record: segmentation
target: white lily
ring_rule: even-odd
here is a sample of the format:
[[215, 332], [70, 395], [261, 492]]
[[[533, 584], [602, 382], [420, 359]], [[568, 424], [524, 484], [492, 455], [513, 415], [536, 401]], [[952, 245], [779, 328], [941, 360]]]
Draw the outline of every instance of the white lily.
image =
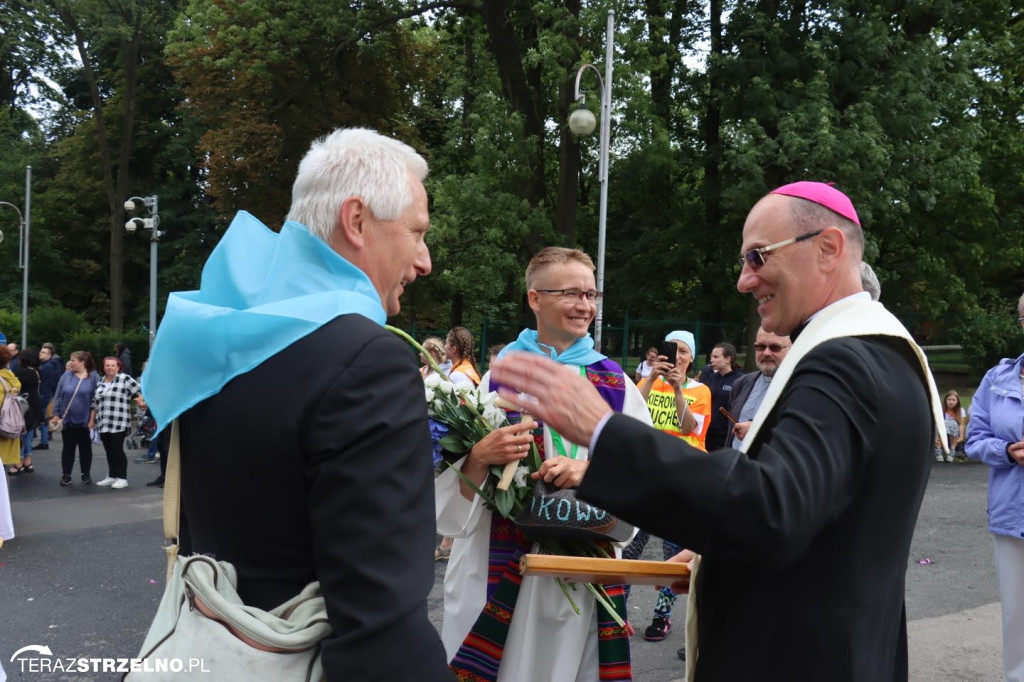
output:
[[492, 429], [497, 429], [506, 421], [506, 415], [504, 411], [493, 405], [491, 405], [484, 408], [482, 415], [484, 420], [490, 425]]

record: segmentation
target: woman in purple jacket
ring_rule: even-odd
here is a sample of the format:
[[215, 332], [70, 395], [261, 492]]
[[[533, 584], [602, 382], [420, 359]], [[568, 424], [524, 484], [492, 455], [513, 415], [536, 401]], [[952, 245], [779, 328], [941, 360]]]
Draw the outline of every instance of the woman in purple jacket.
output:
[[[1015, 359], [1005, 359], [988, 371], [977, 390], [972, 403], [966, 448], [967, 457], [989, 465], [988, 509], [989, 529], [995, 536], [995, 555], [1002, 609], [1004, 664], [1006, 680], [1013, 682], [1024, 682], [1024, 354]], [[1018, 301], [1019, 324], [1024, 328], [1024, 295]]]
[[60, 421], [63, 425], [62, 475], [60, 485], [66, 487], [72, 484], [71, 475], [74, 463], [76, 447], [79, 453], [82, 484], [91, 484], [92, 445], [88, 426], [93, 395], [100, 379], [95, 370], [95, 365], [90, 353], [86, 351], [76, 351], [71, 354], [68, 364], [69, 368], [58, 382], [55, 395], [50, 427], [52, 428]]

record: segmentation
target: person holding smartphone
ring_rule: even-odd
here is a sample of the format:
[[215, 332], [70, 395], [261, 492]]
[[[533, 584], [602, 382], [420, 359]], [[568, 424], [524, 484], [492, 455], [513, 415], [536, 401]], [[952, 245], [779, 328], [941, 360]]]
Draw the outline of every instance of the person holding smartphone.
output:
[[[692, 332], [677, 330], [668, 334], [659, 346], [659, 355], [648, 378], [637, 387], [646, 400], [655, 428], [681, 439], [698, 449], [706, 451], [705, 443], [711, 421], [712, 397], [709, 387], [687, 376], [697, 350]], [[648, 641], [663, 641], [671, 628], [671, 614], [677, 595], [669, 586], [664, 586], [659, 591], [653, 614], [652, 623], [645, 629], [644, 638]], [[663, 558], [667, 560], [682, 551], [683, 547], [663, 539]], [[646, 537], [630, 546], [631, 551], [637, 544], [641, 553]]]
[[687, 377], [695, 356], [695, 340], [692, 332], [677, 330], [668, 334], [659, 348], [659, 355], [652, 367], [651, 374], [637, 386], [646, 401], [656, 428], [684, 440], [691, 445], [706, 451], [705, 443], [710, 422], [712, 402], [710, 390], [706, 385]]

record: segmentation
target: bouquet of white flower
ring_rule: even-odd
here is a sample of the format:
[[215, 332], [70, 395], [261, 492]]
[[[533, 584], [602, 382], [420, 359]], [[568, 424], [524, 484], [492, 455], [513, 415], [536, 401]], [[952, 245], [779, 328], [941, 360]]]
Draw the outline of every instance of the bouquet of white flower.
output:
[[[471, 448], [489, 433], [509, 424], [508, 415], [498, 404], [499, 398], [496, 392], [486, 393], [470, 385], [454, 385], [440, 367], [435, 366], [429, 354], [424, 353], [434, 371], [424, 378], [424, 387], [435, 450], [435, 462], [440, 461], [441, 469], [449, 467], [469, 452]], [[533, 490], [533, 482], [529, 475], [540, 467], [540, 459], [535, 447], [531, 447], [531, 452], [523, 464], [514, 469], [515, 475], [502, 486], [503, 467], [491, 466], [491, 474], [480, 487], [468, 482], [489, 508], [507, 518], [512, 518], [529, 503]], [[399, 330], [389, 327], [391, 331], [401, 336], [415, 348], [423, 352], [418, 343]], [[458, 476], [462, 471], [455, 470]]]
[[[507, 412], [498, 404], [500, 400], [496, 392], [485, 393], [470, 385], [456, 386], [419, 343], [403, 331], [388, 325], [387, 329], [402, 338], [425, 357], [434, 372], [424, 377], [424, 388], [435, 451], [435, 463], [440, 461], [442, 467], [449, 468], [478, 495], [485, 506], [503, 517], [514, 521], [523, 510], [529, 508], [534, 496], [535, 481], [530, 476], [541, 468], [541, 460], [536, 445], [531, 445], [527, 456], [521, 463], [490, 467], [490, 474], [479, 487], [453, 465], [491, 432], [509, 424]], [[609, 557], [606, 548], [594, 542], [561, 542], [549, 539], [537, 539], [541, 553], [582, 556]], [[588, 583], [584, 586], [603, 604], [620, 626], [626, 625], [612, 606], [603, 586]], [[579, 612], [563, 580], [555, 578], [575, 611]]]

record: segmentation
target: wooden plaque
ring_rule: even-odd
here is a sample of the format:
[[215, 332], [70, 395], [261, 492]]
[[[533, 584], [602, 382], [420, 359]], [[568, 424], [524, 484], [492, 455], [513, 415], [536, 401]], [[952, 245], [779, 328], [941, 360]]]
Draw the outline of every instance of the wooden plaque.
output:
[[686, 564], [671, 562], [597, 558], [535, 554], [527, 554], [522, 556], [520, 563], [520, 573], [525, 576], [545, 576], [571, 579], [577, 582], [613, 584], [657, 585], [668, 585], [689, 576], [689, 569]]

